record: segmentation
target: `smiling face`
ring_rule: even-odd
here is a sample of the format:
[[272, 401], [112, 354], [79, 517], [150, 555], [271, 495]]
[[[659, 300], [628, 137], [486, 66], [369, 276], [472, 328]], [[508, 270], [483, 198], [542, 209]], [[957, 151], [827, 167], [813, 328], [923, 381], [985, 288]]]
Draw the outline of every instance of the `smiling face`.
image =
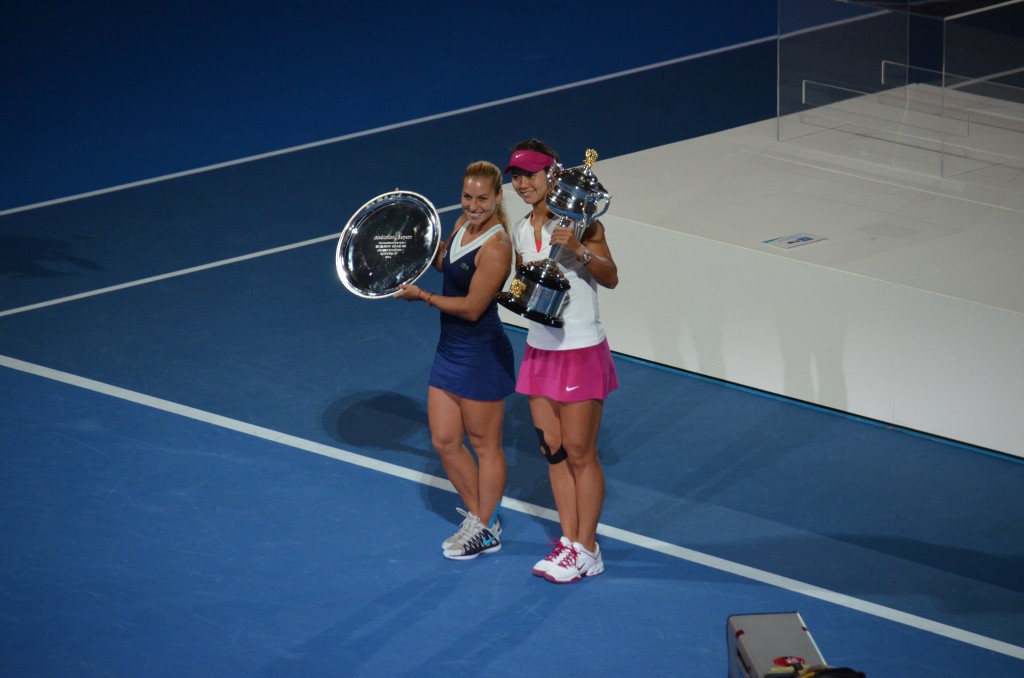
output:
[[521, 169], [513, 168], [511, 172], [512, 185], [514, 189], [524, 202], [532, 206], [544, 201], [548, 191], [547, 175], [545, 170], [540, 170], [531, 173]]
[[501, 191], [495, 192], [492, 185], [485, 177], [477, 176], [469, 176], [464, 179], [462, 195], [461, 206], [468, 218], [470, 224], [475, 227], [482, 227], [489, 226], [498, 221], [498, 209], [501, 199]]

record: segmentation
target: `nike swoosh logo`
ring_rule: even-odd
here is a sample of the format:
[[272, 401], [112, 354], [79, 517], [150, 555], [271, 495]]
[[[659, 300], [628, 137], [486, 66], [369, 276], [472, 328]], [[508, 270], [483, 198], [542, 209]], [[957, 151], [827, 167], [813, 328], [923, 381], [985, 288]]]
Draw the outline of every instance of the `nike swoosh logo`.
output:
[[488, 537], [490, 538], [485, 538], [482, 540], [483, 546], [489, 546], [497, 541], [498, 540], [494, 537]]
[[568, 392], [574, 391], [575, 390], [579, 388], [579, 385], [575, 386], [573, 386], [571, 387], [567, 386], [565, 390]]

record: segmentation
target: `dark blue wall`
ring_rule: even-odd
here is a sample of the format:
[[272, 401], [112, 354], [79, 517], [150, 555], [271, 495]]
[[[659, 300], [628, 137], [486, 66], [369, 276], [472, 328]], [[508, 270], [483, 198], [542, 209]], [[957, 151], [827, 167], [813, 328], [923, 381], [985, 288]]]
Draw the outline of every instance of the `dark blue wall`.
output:
[[[106, 0], [85, 3], [38, 0], [5, 0], [0, 11], [0, 88], [6, 100], [0, 111], [0, 210], [30, 204], [363, 131], [773, 36], [776, 30], [776, 3], [754, 0], [724, 3], [716, 0], [556, 3], [530, 0], [514, 3], [347, 2], [190, 0], [131, 3]], [[726, 74], [685, 97], [728, 103], [734, 96]], [[744, 119], [771, 116], [774, 95], [758, 92], [756, 103], [740, 102]], [[649, 91], [630, 93], [664, 107], [666, 96], [684, 97], [684, 93]], [[740, 66], [771, 79], [771, 57]], [[617, 124], [625, 142], [633, 135], [627, 110]], [[681, 126], [678, 139], [692, 133]]]

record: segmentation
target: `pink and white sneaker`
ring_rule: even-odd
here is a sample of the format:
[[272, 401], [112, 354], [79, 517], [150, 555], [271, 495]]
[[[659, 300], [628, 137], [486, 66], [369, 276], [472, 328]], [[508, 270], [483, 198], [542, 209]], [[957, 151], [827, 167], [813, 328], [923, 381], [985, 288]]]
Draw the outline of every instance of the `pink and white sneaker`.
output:
[[595, 576], [600, 574], [604, 571], [604, 567], [599, 545], [596, 545], [594, 552], [589, 551], [578, 542], [573, 542], [562, 554], [560, 559], [548, 568], [544, 576], [547, 580], [554, 583], [563, 584], [573, 583], [585, 577]]
[[532, 569], [532, 574], [536, 576], [545, 577], [550, 568], [555, 567], [567, 551], [571, 550], [572, 544], [568, 537], [562, 536], [558, 541], [550, 540], [554, 547], [549, 555], [535, 564]]

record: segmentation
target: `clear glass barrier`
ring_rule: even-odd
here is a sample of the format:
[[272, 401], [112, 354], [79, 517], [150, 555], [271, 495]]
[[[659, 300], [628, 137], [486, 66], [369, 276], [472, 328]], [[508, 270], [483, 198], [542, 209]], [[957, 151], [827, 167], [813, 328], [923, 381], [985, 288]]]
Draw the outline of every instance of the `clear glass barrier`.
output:
[[958, 158], [1024, 169], [1024, 0], [1018, 0], [958, 14], [944, 19], [942, 102], [942, 117], [948, 121], [957, 121], [961, 136], [948, 135], [943, 139], [944, 175], [955, 173]]
[[852, 153], [928, 174], [948, 176], [995, 164], [1024, 168], [1024, 0], [1001, 2], [970, 0], [924, 1], [779, 0], [778, 79], [778, 140], [785, 141], [799, 139], [827, 152]]

